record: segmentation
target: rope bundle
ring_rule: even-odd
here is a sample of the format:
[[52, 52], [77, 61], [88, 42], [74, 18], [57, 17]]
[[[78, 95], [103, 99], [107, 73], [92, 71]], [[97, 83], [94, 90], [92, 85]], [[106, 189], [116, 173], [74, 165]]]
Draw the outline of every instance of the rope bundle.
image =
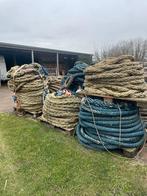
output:
[[43, 120], [54, 126], [59, 127], [68, 131], [70, 131], [74, 130], [78, 120], [78, 116], [79, 108], [81, 100], [73, 95], [71, 96], [61, 95], [63, 96], [55, 96], [55, 94], [53, 92], [52, 94], [48, 94], [45, 100], [43, 107], [43, 111], [42, 120]]
[[86, 147], [93, 149], [115, 149], [130, 148], [134, 148], [142, 146], [144, 142], [145, 138], [145, 134], [144, 127], [138, 113], [138, 108], [131, 102], [116, 101], [116, 103], [111, 103], [105, 102], [100, 98], [95, 98], [85, 97], [80, 109], [79, 118], [79, 122], [77, 126], [76, 132], [79, 142]]
[[67, 74], [68, 75], [65, 75], [61, 82], [61, 84], [63, 87], [64, 89], [64, 87], [67, 88], [73, 92], [76, 92], [80, 85], [81, 88], [83, 88], [83, 85], [85, 77], [84, 71], [86, 67], [87, 67], [89, 66], [85, 63], [80, 61], [76, 61], [78, 62], [75, 62], [74, 67], [69, 70]]
[[58, 76], [49, 76], [47, 79], [47, 83], [50, 94], [51, 93], [55, 92], [60, 89], [61, 83], [61, 81], [62, 77], [60, 76], [56, 77]]
[[18, 109], [34, 114], [40, 113], [42, 112], [43, 100], [43, 95], [44, 85], [43, 80], [40, 74], [39, 73], [40, 65], [35, 63], [33, 64], [25, 64], [21, 66], [15, 66], [10, 69], [7, 74], [8, 78], [9, 78], [8, 85], [9, 89], [13, 92], [14, 92], [17, 98], [17, 100], [19, 104]]
[[147, 103], [145, 102], [138, 102], [137, 104], [139, 108], [139, 112], [142, 120], [145, 122], [146, 127], [147, 129]]
[[144, 92], [146, 88], [146, 85], [144, 81], [144, 73], [143, 66], [141, 63], [132, 61], [134, 60], [132, 56], [128, 56], [124, 55], [126, 56], [121, 56], [117, 58], [110, 58], [103, 61], [94, 65], [87, 67], [85, 71], [85, 84], [84, 82], [85, 90], [86, 94], [90, 95], [99, 96], [103, 96], [122, 97], [129, 97], [133, 98], [138, 97], [145, 97], [145, 93]]

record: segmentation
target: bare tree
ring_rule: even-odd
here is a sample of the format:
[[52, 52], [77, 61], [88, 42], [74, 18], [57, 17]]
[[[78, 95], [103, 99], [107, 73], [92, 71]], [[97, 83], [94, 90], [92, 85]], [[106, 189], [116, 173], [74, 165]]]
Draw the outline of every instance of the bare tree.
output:
[[94, 56], [94, 60], [95, 62], [99, 62], [100, 60], [101, 59], [98, 51], [95, 51]]
[[99, 58], [99, 59], [103, 59], [107, 57], [116, 57], [120, 55], [130, 55], [134, 56], [135, 60], [140, 61], [146, 61], [147, 59], [147, 40], [137, 39], [133, 39], [135, 40], [123, 41], [117, 43], [117, 44], [110, 47], [106, 49], [106, 48], [102, 50], [100, 54], [96, 53]]

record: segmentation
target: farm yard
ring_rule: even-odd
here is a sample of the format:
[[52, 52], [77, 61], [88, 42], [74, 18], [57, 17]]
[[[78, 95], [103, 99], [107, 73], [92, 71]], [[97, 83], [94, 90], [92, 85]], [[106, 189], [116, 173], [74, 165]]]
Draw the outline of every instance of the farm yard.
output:
[[[144, 78], [140, 80], [141, 84], [139, 88], [135, 91], [131, 88], [136, 88], [137, 84], [133, 82], [133, 85], [128, 84], [124, 101], [118, 98], [125, 95], [119, 93], [120, 88], [116, 88], [112, 81], [112, 92], [117, 93], [116, 99], [110, 96], [100, 98], [98, 89], [104, 89], [91, 84], [94, 77], [98, 80], [97, 84], [106, 77], [108, 81], [112, 73], [104, 75], [102, 70], [108, 68], [107, 61], [104, 61], [105, 65], [101, 62], [91, 66], [82, 62], [76, 62], [66, 75], [61, 78], [54, 76], [43, 78], [38, 70], [40, 64], [32, 64], [12, 67], [8, 73], [8, 89], [6, 85], [1, 87], [0, 94], [3, 98], [0, 104], [0, 195], [7, 195], [74, 195], [93, 196], [98, 195], [102, 196], [125, 195], [144, 196], [147, 192], [147, 156], [146, 135], [144, 125], [139, 114], [138, 106], [133, 101], [138, 99], [144, 101], [145, 97], [141, 98], [143, 90]], [[133, 58], [129, 56], [123, 56], [118, 58], [110, 59], [109, 65], [108, 69], [116, 74], [115, 69], [120, 70], [120, 65], [124, 65], [125, 69], [130, 66], [135, 74], [135, 68], [142, 70], [142, 64], [131, 62], [125, 58]], [[136, 78], [143, 77], [141, 70]], [[86, 78], [85, 92], [82, 88]], [[93, 92], [96, 93], [96, 97], [88, 95]], [[104, 79], [103, 85], [109, 88]], [[129, 91], [131, 99], [127, 101]], [[15, 102], [15, 112], [12, 110]], [[125, 73], [130, 73], [128, 68]], [[106, 90], [106, 95], [111, 92]], [[119, 76], [115, 83], [120, 80]], [[132, 96], [138, 95], [137, 99]], [[114, 70], [113, 63], [116, 63]], [[13, 104], [11, 99], [13, 94]], [[99, 71], [99, 75], [95, 74]]]
[[147, 1], [101, 0], [86, 1], [82, 0], [46, 0], [40, 1], [20, 0], [0, 0], [0, 101], [0, 196], [147, 196], [147, 27], [145, 18], [147, 18]]

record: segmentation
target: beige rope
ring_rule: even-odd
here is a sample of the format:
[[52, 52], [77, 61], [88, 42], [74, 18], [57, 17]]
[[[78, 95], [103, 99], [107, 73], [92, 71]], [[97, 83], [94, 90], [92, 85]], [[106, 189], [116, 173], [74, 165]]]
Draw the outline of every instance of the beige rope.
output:
[[18, 103], [19, 101], [18, 108], [22, 110], [33, 114], [40, 113], [42, 112], [43, 102], [43, 98], [44, 82], [42, 77], [38, 71], [38, 70], [40, 66], [39, 64], [25, 64], [21, 66], [15, 66], [11, 68], [8, 72], [8, 79], [9, 77], [8, 86], [9, 88], [13, 93], [14, 91], [17, 98]]
[[67, 95], [59, 96], [55, 96], [55, 94], [53, 92], [52, 94], [48, 94], [45, 100], [43, 107], [43, 112], [42, 119], [44, 120], [50, 124], [68, 131], [73, 131], [78, 121], [78, 116], [81, 99], [73, 95], [71, 96], [65, 96]]
[[90, 66], [85, 69], [85, 80], [84, 84], [85, 90], [86, 91], [88, 95], [101, 96], [123, 97], [136, 98], [144, 98], [146, 97], [145, 93], [146, 85], [144, 81], [144, 71], [143, 66], [144, 65], [139, 62], [135, 62], [133, 61], [133, 57], [129, 56], [121, 56], [117, 58], [110, 58], [103, 61], [94, 65]]

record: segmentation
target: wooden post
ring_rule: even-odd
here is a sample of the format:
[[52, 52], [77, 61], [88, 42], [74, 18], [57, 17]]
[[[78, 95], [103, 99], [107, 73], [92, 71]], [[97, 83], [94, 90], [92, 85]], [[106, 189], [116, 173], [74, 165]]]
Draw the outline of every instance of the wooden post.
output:
[[34, 63], [34, 51], [32, 49], [31, 54], [32, 63]]
[[56, 76], [59, 76], [59, 53], [56, 53]]

